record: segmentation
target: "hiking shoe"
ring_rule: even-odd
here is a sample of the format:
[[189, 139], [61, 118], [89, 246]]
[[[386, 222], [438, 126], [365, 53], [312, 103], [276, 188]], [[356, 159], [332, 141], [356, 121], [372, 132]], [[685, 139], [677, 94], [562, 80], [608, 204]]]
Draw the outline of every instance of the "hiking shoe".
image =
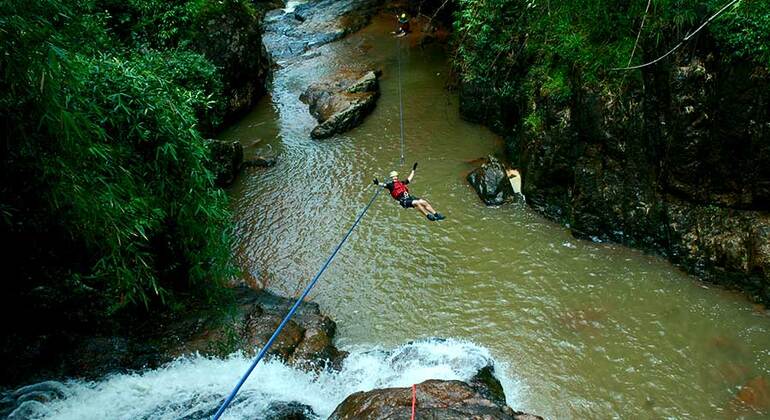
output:
[[445, 219], [445, 215], [444, 217], [441, 213], [436, 212], [434, 215], [435, 220], [441, 220]]
[[434, 215], [432, 214], [428, 214], [426, 217], [431, 221], [435, 221], [436, 219]]

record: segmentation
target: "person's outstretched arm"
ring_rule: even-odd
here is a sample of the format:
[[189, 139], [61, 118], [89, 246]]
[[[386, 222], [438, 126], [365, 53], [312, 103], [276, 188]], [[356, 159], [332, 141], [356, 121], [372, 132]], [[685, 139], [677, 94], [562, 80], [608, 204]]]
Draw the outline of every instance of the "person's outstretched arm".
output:
[[373, 184], [375, 185], [383, 188], [387, 188], [387, 183], [380, 183], [378, 179], [376, 178], [373, 179]]
[[411, 183], [413, 178], [415, 174], [416, 169], [418, 164], [415, 162], [413, 166], [412, 170], [407, 178], [408, 182], [410, 182]]

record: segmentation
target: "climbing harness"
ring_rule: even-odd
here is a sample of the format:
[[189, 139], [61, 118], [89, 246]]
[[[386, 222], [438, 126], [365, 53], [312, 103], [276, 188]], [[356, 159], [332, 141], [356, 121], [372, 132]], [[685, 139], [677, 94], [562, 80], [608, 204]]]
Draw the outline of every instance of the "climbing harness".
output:
[[397, 50], [398, 72], [398, 84], [399, 104], [400, 126], [400, 140], [401, 144], [400, 155], [400, 164], [403, 165], [405, 161], [405, 146], [404, 123], [404, 110], [402, 94], [402, 87], [401, 64], [401, 39], [397, 37], [396, 44]]
[[213, 417], [214, 420], [218, 420], [234, 398], [239, 390], [276, 339], [289, 320], [294, 314], [302, 302], [307, 296], [320, 277], [328, 267], [336, 255], [350, 236], [363, 217], [367, 212], [379, 194], [383, 190], [378, 187], [369, 201], [348, 231], [318, 272], [307, 286], [301, 296], [299, 297], [281, 323], [267, 342], [262, 348], [254, 361], [227, 398], [220, 407]]

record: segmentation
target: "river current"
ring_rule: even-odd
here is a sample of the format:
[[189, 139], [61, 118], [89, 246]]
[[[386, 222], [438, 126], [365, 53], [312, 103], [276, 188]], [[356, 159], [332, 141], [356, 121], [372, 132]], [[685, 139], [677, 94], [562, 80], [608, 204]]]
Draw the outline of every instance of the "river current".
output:
[[[760, 415], [733, 400], [746, 381], [770, 376], [770, 319], [765, 309], [751, 304], [741, 295], [710, 286], [684, 273], [661, 258], [616, 245], [574, 239], [565, 228], [546, 220], [524, 205], [484, 206], [464, 178], [478, 157], [502, 152], [502, 141], [484, 127], [460, 120], [457, 95], [445, 89], [449, 69], [445, 52], [437, 44], [420, 47], [407, 39], [401, 45], [406, 141], [406, 164], [400, 165], [397, 43], [387, 33], [390, 23], [383, 16], [358, 34], [324, 47], [297, 62], [288, 62], [276, 72], [269, 96], [248, 117], [225, 133], [226, 138], [240, 140], [251, 154], [271, 149], [280, 155], [280, 163], [272, 169], [242, 176], [232, 193], [238, 226], [238, 254], [245, 267], [279, 293], [295, 294], [318, 269], [373, 193], [371, 179], [395, 169], [406, 175], [412, 162], [420, 162], [411, 192], [430, 201], [448, 219], [434, 224], [382, 194], [311, 295], [338, 324], [340, 346], [367, 345], [396, 346], [411, 340], [429, 337], [450, 337], [472, 341], [486, 347], [523, 387], [512, 407], [551, 417], [665, 416]], [[326, 141], [313, 141], [308, 134], [315, 122], [297, 97], [310, 83], [336, 71], [358, 70], [369, 67], [383, 69], [382, 94], [375, 111], [360, 127]]]
[[[543, 218], [524, 205], [484, 206], [464, 178], [480, 157], [502, 152], [502, 140], [485, 128], [460, 120], [457, 95], [447, 90], [448, 58], [440, 45], [418, 46], [407, 37], [401, 46], [406, 138], [406, 164], [400, 165], [397, 42], [387, 34], [392, 25], [388, 17], [377, 17], [369, 27], [340, 41], [311, 50], [299, 59], [278, 63], [268, 96], [247, 116], [222, 134], [221, 138], [240, 140], [248, 156], [275, 153], [280, 160], [274, 168], [246, 170], [230, 191], [236, 226], [235, 256], [243, 269], [280, 294], [296, 295], [321, 266], [374, 192], [371, 179], [395, 169], [406, 175], [413, 162], [420, 162], [411, 192], [430, 201], [448, 219], [431, 223], [414, 211], [401, 209], [388, 195], [382, 193], [309, 297], [338, 323], [337, 345], [352, 352], [341, 373], [316, 376], [291, 369], [274, 361], [258, 367], [228, 414], [229, 418], [253, 417], [274, 400], [298, 400], [325, 417], [350, 392], [384, 386], [406, 386], [429, 378], [466, 379], [485, 363], [493, 359], [512, 408], [552, 418], [644, 418], [677, 417], [762, 418], [768, 408], [739, 402], [736, 397], [747, 383], [766, 385], [770, 372], [770, 317], [764, 308], [751, 304], [742, 295], [708, 285], [684, 273], [661, 258], [616, 245], [574, 239], [566, 229]], [[48, 405], [40, 416], [55, 418], [103, 418], [108, 406], [113, 418], [193, 418], [209, 412], [238, 379], [249, 361], [236, 354], [225, 360], [197, 357], [181, 359], [161, 369], [130, 375], [116, 375], [94, 383], [70, 382], [71, 398]], [[360, 127], [322, 142], [308, 136], [315, 123], [299, 96], [310, 83], [339, 71], [358, 71], [368, 68], [382, 68], [381, 95], [376, 109]], [[413, 362], [398, 362], [405, 351], [414, 357]]]

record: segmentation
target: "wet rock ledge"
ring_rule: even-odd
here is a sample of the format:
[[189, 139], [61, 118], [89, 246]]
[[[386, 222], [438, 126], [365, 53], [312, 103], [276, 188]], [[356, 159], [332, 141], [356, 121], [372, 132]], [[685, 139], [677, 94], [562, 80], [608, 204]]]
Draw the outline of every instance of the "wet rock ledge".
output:
[[273, 63], [301, 55], [310, 49], [314, 48], [339, 39], [365, 26], [382, 3], [378, 0], [317, 0], [298, 5], [293, 12], [287, 13], [282, 9], [273, 10], [266, 15], [264, 25], [263, 43]]
[[[415, 385], [415, 416], [422, 419], [481, 419], [542, 420], [542, 417], [516, 411], [507, 406], [501, 384], [494, 376], [494, 370], [490, 365], [482, 369], [467, 383], [455, 380], [428, 380]], [[367, 419], [410, 419], [412, 406], [412, 388], [396, 388], [378, 389], [366, 392], [357, 392], [347, 397], [335, 410], [329, 418], [330, 420]]]
[[[170, 359], [183, 355], [197, 353], [208, 355], [224, 356], [238, 350], [242, 350], [248, 355], [253, 355], [265, 345], [295, 301], [264, 291], [256, 292], [246, 287], [235, 289], [237, 304], [232, 312], [220, 315], [191, 317], [177, 323], [171, 328], [172, 334], [167, 333], [157, 338], [158, 347], [164, 349], [163, 356]], [[333, 339], [336, 332], [336, 323], [327, 316], [322, 314], [317, 303], [303, 302], [267, 354], [268, 358], [277, 357], [289, 365], [308, 370], [320, 370], [326, 367], [338, 368], [347, 353], [338, 350], [333, 344]]]
[[[168, 313], [127, 322], [125, 327], [112, 331], [63, 331], [60, 335], [42, 337], [37, 341], [8, 353], [16, 356], [1, 365], [1, 387], [12, 388], [53, 378], [68, 378], [97, 379], [111, 373], [120, 373], [158, 367], [183, 355], [199, 353], [203, 355], [223, 357], [242, 349], [248, 356], [257, 352], [267, 341], [294, 301], [263, 291], [258, 292], [244, 286], [233, 290], [233, 301], [224, 309], [199, 303], [180, 313]], [[304, 302], [267, 355], [277, 357], [289, 364], [303, 369], [314, 370], [338, 367], [346, 353], [338, 350], [333, 344], [337, 324], [322, 313], [316, 303]]]
[[[278, 296], [265, 291], [255, 291], [246, 287], [234, 289], [235, 305], [225, 313], [204, 307], [193, 308], [183, 315], [169, 315], [138, 324], [135, 331], [119, 336], [77, 337], [77, 345], [63, 350], [58, 371], [38, 372], [38, 377], [49, 378], [75, 377], [97, 379], [111, 373], [157, 367], [182, 355], [198, 353], [211, 356], [225, 356], [239, 349], [251, 356], [263, 347], [295, 300]], [[419, 418], [448, 419], [504, 419], [535, 420], [541, 417], [518, 412], [507, 406], [505, 394], [492, 365], [486, 365], [466, 382], [451, 380], [428, 380], [416, 385], [416, 408]], [[304, 302], [298, 309], [268, 353], [268, 357], [278, 358], [289, 365], [305, 370], [339, 369], [348, 353], [338, 350], [332, 342], [337, 328], [335, 322], [321, 313], [318, 303]], [[412, 403], [412, 388], [388, 388], [355, 393], [347, 397], [335, 410], [330, 419], [377, 419], [410, 418]], [[15, 419], [29, 418], [31, 414], [43, 412], [45, 403], [71, 396], [68, 387], [60, 382], [48, 380], [0, 393], [0, 416]], [[265, 419], [318, 419], [312, 408], [295, 401], [274, 401], [267, 411]], [[36, 377], [30, 376], [21, 383], [33, 383]], [[205, 417], [213, 413], [201, 413]]]

